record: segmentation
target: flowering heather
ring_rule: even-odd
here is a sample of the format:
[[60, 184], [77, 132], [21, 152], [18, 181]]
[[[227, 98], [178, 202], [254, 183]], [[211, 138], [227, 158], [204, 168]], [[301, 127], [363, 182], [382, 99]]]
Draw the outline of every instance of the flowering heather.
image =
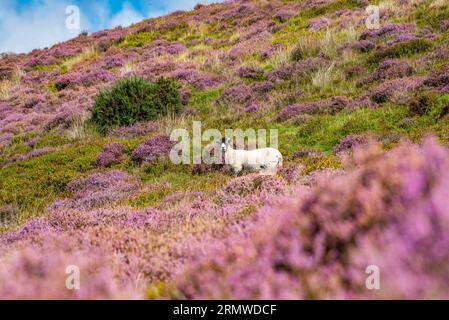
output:
[[182, 81], [188, 84], [192, 85], [201, 90], [209, 89], [210, 88], [216, 87], [222, 82], [216, 76], [199, 72], [199, 71], [192, 69], [179, 69], [172, 72], [170, 76], [174, 78]]
[[261, 58], [264, 60], [266, 60], [270, 58], [279, 50], [280, 50], [281, 46], [278, 44], [270, 46], [267, 49], [261, 52]]
[[255, 103], [252, 103], [250, 104], [243, 110], [247, 113], [252, 113], [257, 112], [261, 110], [261, 106], [259, 104]]
[[309, 58], [296, 62], [284, 65], [279, 68], [272, 71], [268, 74], [267, 79], [272, 82], [277, 82], [286, 80], [290, 80], [294, 77], [301, 78], [299, 77], [304, 77], [317, 70], [325, 64], [325, 60], [321, 58], [317, 57], [312, 57], [314, 58]]
[[0, 137], [0, 148], [8, 146], [12, 141], [13, 138], [13, 134], [9, 133], [5, 133], [7, 134], [1, 134]]
[[[110, 299], [133, 298], [128, 289], [118, 287], [114, 281], [113, 274], [109, 267], [111, 259], [106, 259], [100, 250], [94, 251], [81, 251], [75, 250], [68, 244], [72, 243], [69, 237], [48, 237], [47, 244], [40, 248], [31, 246], [12, 254], [0, 268], [0, 277], [2, 281], [0, 285], [0, 296], [4, 299], [83, 299], [101, 297]], [[66, 286], [67, 273], [65, 268], [74, 264], [80, 268], [81, 279], [79, 290], [69, 290]], [[15, 277], [10, 277], [11, 273], [15, 274]]]
[[259, 68], [252, 67], [246, 66], [241, 66], [243, 67], [239, 67], [236, 72], [236, 75], [242, 78], [257, 79], [262, 78], [264, 73], [263, 69]]
[[332, 20], [327, 18], [321, 17], [317, 17], [319, 18], [310, 19], [308, 24], [308, 28], [309, 30], [314, 32], [318, 32], [323, 29], [329, 26], [332, 22]]
[[412, 24], [388, 24], [383, 26], [377, 30], [366, 30], [361, 34], [360, 39], [363, 40], [375, 40], [389, 36], [397, 37], [407, 35], [415, 31], [415, 26]]
[[441, 31], [445, 32], [449, 30], [449, 19], [445, 20], [444, 20], [440, 23], [440, 27]]
[[363, 135], [349, 135], [345, 137], [335, 146], [333, 151], [335, 155], [343, 152], [352, 151], [355, 147], [359, 147], [368, 143], [369, 139], [370, 138], [366, 135], [362, 134]]
[[73, 71], [63, 75], [59, 77], [56, 81], [56, 87], [60, 90], [67, 88], [65, 87], [81, 85], [89, 86], [95, 84], [99, 82], [108, 82], [114, 80], [115, 76], [110, 72], [102, 69], [97, 69], [99, 70], [95, 70], [85, 73], [86, 72]]
[[356, 42], [352, 45], [352, 49], [357, 50], [361, 52], [368, 52], [373, 49], [376, 47], [374, 46], [376, 46], [374, 42], [370, 40], [361, 40]]
[[373, 102], [378, 103], [383, 103], [388, 101], [399, 100], [405, 94], [413, 91], [423, 86], [426, 82], [426, 80], [419, 78], [407, 77], [409, 78], [398, 79], [385, 82], [378, 86], [369, 89], [365, 95], [365, 96], [370, 98]]
[[253, 97], [251, 88], [248, 85], [244, 84], [237, 84], [228, 88], [224, 91], [222, 96], [218, 99], [220, 103], [231, 104], [236, 103], [243, 104], [248, 103]]
[[30, 67], [31, 68], [36, 66], [45, 65], [59, 64], [59, 60], [56, 57], [49, 55], [46, 54], [31, 58], [25, 65], [26, 67]]
[[321, 150], [314, 148], [302, 148], [298, 151], [297, 151], [292, 155], [291, 160], [293, 160], [299, 158], [304, 158], [313, 157], [311, 158], [320, 157], [324, 155], [324, 154]]
[[0, 163], [0, 168], [1, 168], [9, 164], [24, 161], [33, 158], [41, 156], [53, 151], [54, 151], [54, 148], [48, 147], [44, 147], [40, 149], [34, 149], [31, 151], [27, 153], [23, 154], [19, 154], [9, 158], [5, 161], [2, 163]]
[[[234, 0], [199, 6], [188, 12], [178, 11], [166, 16], [145, 20], [129, 27], [83, 34], [51, 47], [21, 54], [0, 54], [0, 299], [119, 299], [123, 298], [180, 299], [294, 299], [449, 298], [448, 205], [449, 193], [448, 106], [449, 83], [446, 4], [442, 0], [428, 8], [420, 1], [405, 0], [380, 2], [380, 29], [368, 30], [365, 25], [367, 1], [317, 0], [287, 1]], [[276, 176], [252, 174], [233, 176], [224, 165], [172, 165], [166, 157], [174, 144], [167, 135], [171, 128], [189, 128], [192, 120], [203, 120], [203, 129], [279, 129], [279, 148], [285, 159]], [[126, 75], [139, 76], [152, 83], [162, 76], [175, 78], [181, 85], [183, 111], [172, 117], [112, 129], [107, 136], [98, 136], [88, 120], [97, 93]], [[81, 289], [66, 290], [66, 266], [77, 265], [81, 273]], [[381, 290], [366, 290], [367, 265], [380, 267]], [[427, 132], [438, 136], [417, 146], [405, 139], [420, 141]], [[201, 159], [211, 158], [216, 142], [207, 145]], [[294, 42], [309, 34], [310, 41]]]
[[52, 204], [50, 208], [52, 210], [59, 210], [65, 208], [81, 208], [88, 209], [100, 206], [101, 205], [109, 205], [116, 201], [130, 196], [139, 190], [139, 182], [125, 173], [119, 170], [113, 170], [105, 173], [94, 173], [85, 178], [80, 178], [73, 181], [68, 184], [66, 190], [72, 194], [71, 198], [59, 200]]
[[445, 91], [444, 89], [449, 87], [449, 67], [445, 67], [441, 69], [433, 72], [424, 80], [424, 85], [432, 88], [436, 88], [440, 90], [441, 91]]
[[60, 111], [51, 116], [50, 118], [44, 126], [45, 130], [50, 130], [55, 128], [68, 129], [76, 120], [84, 118], [84, 111], [78, 106], [74, 103], [64, 103], [61, 107]]
[[122, 57], [118, 56], [114, 56], [110, 58], [105, 62], [105, 67], [108, 68], [116, 68], [121, 67], [125, 65], [125, 61]]
[[121, 162], [123, 160], [124, 154], [123, 146], [119, 143], [115, 142], [105, 146], [101, 152], [97, 157], [95, 161], [95, 165], [98, 167], [107, 167], [112, 165], [113, 164], [117, 164]]
[[157, 123], [151, 122], [141, 122], [128, 126], [115, 128], [110, 131], [108, 135], [112, 137], [119, 138], [131, 138], [148, 135], [150, 133], [157, 131], [158, 127]]
[[[374, 295], [385, 298], [410, 298], [443, 297], [447, 296], [446, 268], [448, 257], [440, 246], [447, 245], [449, 240], [443, 231], [448, 220], [444, 204], [447, 194], [449, 153], [432, 141], [427, 141], [422, 149], [406, 144], [384, 156], [379, 147], [373, 147], [363, 152], [357, 152], [354, 159], [360, 167], [331, 181], [321, 179], [311, 192], [299, 187], [292, 198], [287, 197], [279, 204], [263, 207], [258, 213], [259, 219], [248, 235], [237, 234], [227, 239], [225, 243], [211, 242], [203, 256], [189, 264], [184, 274], [177, 279], [178, 286], [188, 298], [201, 299], [207, 298], [256, 299], [289, 299], [370, 297]], [[374, 292], [365, 288], [365, 268], [372, 264], [379, 265], [382, 274], [389, 274], [387, 284]]]
[[382, 81], [387, 79], [391, 79], [404, 77], [412, 75], [414, 69], [409, 65], [407, 61], [398, 60], [392, 59], [388, 59], [381, 62], [377, 69], [373, 72], [372, 79], [375, 81]]
[[132, 155], [132, 159], [137, 162], [149, 162], [153, 161], [162, 156], [167, 156], [174, 145], [174, 142], [170, 141], [170, 137], [165, 135], [159, 135], [145, 142], [140, 145], [133, 151]]
[[280, 121], [285, 121], [289, 119], [293, 118], [301, 114], [309, 114], [326, 113], [333, 114], [338, 112], [342, 110], [351, 104], [351, 100], [344, 96], [336, 96], [326, 100], [307, 103], [300, 103], [291, 105], [284, 108], [279, 114], [277, 118]]
[[275, 18], [279, 20], [281, 22], [285, 22], [293, 17], [296, 13], [293, 11], [292, 11], [285, 9], [281, 9], [276, 13]]

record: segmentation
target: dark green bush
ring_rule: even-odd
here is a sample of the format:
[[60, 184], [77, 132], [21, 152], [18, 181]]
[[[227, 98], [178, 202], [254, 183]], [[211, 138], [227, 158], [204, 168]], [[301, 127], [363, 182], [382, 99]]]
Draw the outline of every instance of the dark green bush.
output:
[[432, 42], [427, 39], [414, 39], [405, 42], [401, 42], [393, 45], [384, 49], [378, 50], [370, 57], [369, 62], [372, 63], [378, 63], [385, 59], [390, 58], [396, 58], [408, 56], [411, 56], [418, 53], [426, 52], [432, 48]]
[[149, 83], [141, 77], [129, 77], [118, 81], [111, 89], [103, 90], [97, 94], [92, 110], [92, 116], [91, 120], [97, 125], [98, 129], [101, 133], [106, 133], [115, 127], [122, 126], [128, 126], [140, 121], [153, 120], [165, 115], [179, 112], [182, 106], [179, 90], [179, 85], [174, 79], [161, 77], [154, 83]]

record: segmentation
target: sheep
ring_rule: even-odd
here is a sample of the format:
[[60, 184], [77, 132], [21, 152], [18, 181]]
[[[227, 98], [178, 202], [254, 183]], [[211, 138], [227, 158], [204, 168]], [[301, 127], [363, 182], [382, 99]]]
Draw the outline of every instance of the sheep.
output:
[[243, 171], [252, 172], [257, 172], [266, 175], [275, 175], [279, 167], [282, 167], [283, 160], [282, 155], [276, 148], [264, 148], [252, 150], [237, 150], [232, 148], [230, 144], [231, 140], [227, 137], [217, 141], [221, 146], [221, 150], [224, 155], [224, 158], [227, 168], [232, 170], [235, 175], [237, 175]]

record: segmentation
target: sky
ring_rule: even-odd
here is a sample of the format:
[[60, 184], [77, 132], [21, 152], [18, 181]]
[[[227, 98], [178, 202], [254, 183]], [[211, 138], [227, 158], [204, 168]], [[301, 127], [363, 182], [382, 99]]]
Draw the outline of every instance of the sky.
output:
[[19, 53], [28, 52], [34, 49], [49, 47], [54, 44], [75, 37], [82, 31], [94, 32], [99, 30], [112, 28], [119, 25], [127, 26], [147, 18], [157, 17], [178, 10], [190, 10], [198, 3], [208, 4], [220, 0], [0, 0], [0, 52], [12, 52]]

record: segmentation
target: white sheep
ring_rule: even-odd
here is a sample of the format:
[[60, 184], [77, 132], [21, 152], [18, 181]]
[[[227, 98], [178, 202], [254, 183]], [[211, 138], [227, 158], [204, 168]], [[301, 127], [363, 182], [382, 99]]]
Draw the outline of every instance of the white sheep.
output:
[[237, 150], [232, 148], [230, 144], [231, 142], [230, 138], [223, 138], [222, 140], [218, 140], [217, 143], [221, 144], [221, 150], [224, 155], [225, 165], [232, 170], [234, 174], [238, 174], [243, 171], [252, 172], [259, 172], [260, 174], [271, 175], [275, 175], [277, 171], [282, 165], [283, 160], [282, 155], [276, 148], [263, 148], [252, 150]]

